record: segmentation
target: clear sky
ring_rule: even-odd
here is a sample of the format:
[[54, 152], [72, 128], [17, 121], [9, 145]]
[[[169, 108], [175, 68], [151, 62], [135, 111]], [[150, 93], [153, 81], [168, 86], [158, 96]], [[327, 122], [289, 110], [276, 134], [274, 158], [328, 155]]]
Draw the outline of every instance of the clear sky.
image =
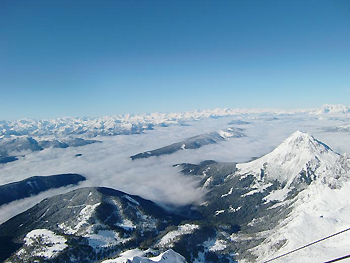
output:
[[63, 116], [98, 116], [129, 113], [173, 112], [216, 107], [245, 108], [301, 108], [318, 107], [325, 103], [350, 104], [350, 0], [261, 0], [199, 1], [183, 0], [170, 1], [98, 0], [32, 0], [0, 0], [0, 119], [37, 118], [53, 118]]

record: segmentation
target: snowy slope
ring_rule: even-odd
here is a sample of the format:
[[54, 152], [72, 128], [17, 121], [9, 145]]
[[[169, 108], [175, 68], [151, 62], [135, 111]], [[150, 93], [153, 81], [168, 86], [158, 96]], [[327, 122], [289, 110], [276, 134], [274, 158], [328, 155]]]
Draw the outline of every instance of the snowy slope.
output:
[[296, 185], [303, 181], [307, 183], [317, 178], [324, 182], [336, 187], [339, 181], [338, 179], [349, 176], [349, 163], [346, 156], [342, 156], [336, 153], [327, 146], [310, 135], [300, 131], [294, 133], [274, 150], [270, 153], [258, 159], [251, 162], [237, 165], [240, 174], [254, 174], [260, 181], [269, 182], [276, 180], [288, 188]]
[[[171, 249], [170, 249], [155, 257], [148, 258], [143, 256], [138, 256], [144, 254], [139, 250], [135, 251], [135, 250], [126, 252], [121, 254], [121, 256], [115, 259], [102, 261], [101, 263], [152, 263], [156, 262], [161, 263], [187, 263], [187, 262], [183, 256], [176, 252]], [[134, 252], [132, 253], [127, 253], [129, 252]]]
[[190, 224], [186, 224], [184, 225], [178, 226], [178, 229], [173, 231], [168, 232], [165, 236], [163, 236], [157, 245], [158, 246], [160, 247], [168, 245], [171, 247], [174, 240], [183, 235], [189, 234], [193, 233], [194, 230], [199, 228], [199, 226], [198, 225]]
[[[131, 196], [119, 191], [107, 188], [81, 188], [68, 193], [45, 199], [30, 209], [0, 225], [0, 248], [12, 242], [25, 245], [19, 249], [15, 247], [10, 248], [15, 254], [6, 262], [32, 262], [38, 257], [55, 258], [56, 262], [96, 262], [110, 255], [114, 255], [122, 250], [133, 248], [141, 243], [154, 238], [169, 225], [173, 224], [179, 220], [178, 216], [170, 214], [152, 202], [136, 196]], [[0, 259], [5, 256], [0, 253]]]
[[[59, 246], [69, 245], [56, 253], [62, 258], [64, 253], [72, 256], [77, 254], [81, 260], [85, 257], [97, 261], [112, 257], [123, 251], [130, 251], [104, 262], [148, 262], [184, 262], [179, 254], [169, 250], [157, 257], [148, 257], [152, 254], [163, 252], [171, 247], [186, 257], [188, 262], [209, 262], [209, 258], [222, 256], [222, 261], [216, 259], [211, 262], [226, 262], [227, 258], [241, 262], [261, 262], [346, 228], [350, 226], [350, 203], [348, 195], [350, 188], [350, 160], [347, 154], [339, 155], [323, 143], [307, 133], [298, 131], [293, 134], [272, 152], [251, 162], [241, 164], [229, 163], [203, 162], [198, 165], [182, 164], [185, 174], [197, 176], [208, 194], [199, 208], [204, 217], [195, 221], [191, 220], [175, 223], [162, 211], [153, 215], [148, 213], [142, 199], [122, 193], [116, 197], [93, 189], [81, 189], [72, 194], [45, 200], [27, 213], [18, 216], [0, 228], [4, 236], [9, 231], [19, 231], [12, 235], [25, 244], [27, 235], [37, 237], [31, 231], [46, 229], [53, 233], [46, 233], [44, 237], [51, 244]], [[282, 259], [275, 262], [321, 262], [348, 254], [350, 232]], [[30, 247], [34, 255], [40, 256], [40, 252]], [[105, 251], [112, 253], [97, 257]], [[80, 247], [90, 250], [80, 252]], [[149, 231], [145, 236], [145, 225]], [[159, 211], [152, 205], [152, 211]], [[140, 238], [144, 238], [145, 242], [141, 244]], [[146, 237], [150, 232], [152, 238]], [[203, 219], [204, 224], [198, 223]], [[75, 248], [70, 246], [77, 243]]]
[[[208, 192], [200, 210], [211, 222], [219, 227], [225, 226], [220, 234], [216, 236], [216, 240], [222, 240], [223, 250], [215, 251], [216, 255], [233, 251], [238, 262], [262, 262], [336, 232], [350, 227], [350, 203], [347, 194], [350, 190], [350, 157], [346, 154], [340, 155], [323, 143], [305, 132], [297, 131], [271, 152], [253, 161], [236, 165], [237, 170], [233, 169], [230, 174], [224, 172], [223, 167], [216, 166], [211, 162], [204, 162], [198, 165], [187, 164], [184, 173], [188, 170], [187, 174], [199, 176], [210, 171], [213, 178], [221, 178], [214, 188], [207, 188]], [[332, 241], [311, 248], [288, 260], [284, 258], [277, 262], [321, 262], [345, 255], [349, 244], [350, 230], [348, 235], [339, 236]], [[239, 231], [230, 230], [228, 226], [239, 225]], [[207, 184], [202, 180], [203, 187]]]
[[46, 229], [35, 229], [28, 233], [24, 239], [25, 243], [22, 249], [17, 252], [17, 257], [24, 258], [30, 256], [38, 257], [42, 257], [46, 259], [50, 259], [55, 257], [57, 255], [67, 247], [66, 240], [62, 235], [58, 235], [51, 231]]
[[[350, 227], [350, 203], [349, 198], [350, 182], [346, 182], [340, 189], [331, 189], [320, 181], [315, 181], [305, 190], [299, 194], [293, 206], [293, 210], [285, 220], [281, 221], [279, 225], [272, 230], [264, 233], [268, 238], [261, 244], [251, 251], [258, 256], [257, 262], [261, 262], [273, 258], [320, 239]], [[323, 262], [344, 256], [349, 254], [350, 240], [350, 231], [349, 231], [291, 254], [276, 261], [277, 262], [303, 262], [307, 263], [318, 262]]]
[[[264, 192], [268, 182], [279, 181], [283, 188], [270, 192], [264, 199], [266, 204], [271, 201], [278, 202], [268, 209], [283, 207], [291, 211], [286, 217], [281, 219], [275, 227], [260, 232], [257, 236], [265, 240], [257, 246], [248, 250], [257, 256], [256, 262], [263, 262], [342, 230], [349, 228], [350, 224], [350, 203], [348, 194], [350, 190], [350, 159], [348, 154], [338, 155], [327, 146], [310, 135], [300, 131], [293, 134], [272, 152], [252, 162], [237, 165], [238, 172], [242, 177], [252, 173], [256, 179], [255, 186], [260, 186], [260, 192]], [[307, 248], [277, 260], [276, 262], [322, 262], [346, 255], [350, 244], [350, 231], [331, 239]], [[262, 222], [258, 218], [250, 223], [251, 227]], [[294, 190], [295, 195], [287, 198], [288, 192]], [[241, 262], [252, 262], [242, 258]]]

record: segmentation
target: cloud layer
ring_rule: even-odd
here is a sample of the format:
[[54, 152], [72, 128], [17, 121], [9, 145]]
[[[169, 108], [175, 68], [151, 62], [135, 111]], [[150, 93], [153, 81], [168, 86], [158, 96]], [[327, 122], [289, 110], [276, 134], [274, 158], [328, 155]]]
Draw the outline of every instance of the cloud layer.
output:
[[[210, 118], [190, 122], [188, 126], [173, 126], [161, 128], [135, 135], [123, 135], [111, 137], [96, 137], [104, 143], [88, 145], [83, 147], [62, 149], [51, 148], [29, 154], [17, 161], [0, 166], [0, 185], [24, 179], [34, 175], [48, 175], [62, 173], [78, 173], [84, 175], [88, 180], [79, 186], [104, 186], [116, 189], [164, 204], [181, 205], [201, 202], [204, 193], [202, 189], [197, 188], [197, 183], [194, 179], [181, 174], [179, 169], [172, 166], [178, 163], [198, 163], [204, 160], [243, 162], [249, 161], [254, 157], [259, 157], [269, 152], [296, 130], [302, 130], [312, 134], [339, 153], [350, 152], [350, 136], [346, 133], [337, 133], [325, 132], [320, 128], [345, 124], [350, 122], [348, 118], [323, 118], [307, 115], [281, 115], [277, 116], [249, 114], [238, 117], [226, 117], [215, 119]], [[243, 128], [247, 137], [235, 138], [212, 145], [206, 145], [199, 149], [178, 151], [174, 154], [132, 161], [129, 157], [132, 155], [165, 146], [205, 132], [210, 132], [230, 127], [229, 122], [238, 119], [249, 122], [249, 124], [235, 126]], [[43, 198], [70, 190], [66, 188], [47, 192], [35, 197], [0, 208], [1, 222], [28, 208]], [[77, 158], [76, 154], [83, 154]]]

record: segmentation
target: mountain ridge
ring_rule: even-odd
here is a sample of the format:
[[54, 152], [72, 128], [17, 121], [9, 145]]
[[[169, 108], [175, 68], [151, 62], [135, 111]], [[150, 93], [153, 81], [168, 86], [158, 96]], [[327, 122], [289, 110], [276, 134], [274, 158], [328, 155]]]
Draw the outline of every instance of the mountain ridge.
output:
[[[331, 177], [331, 173], [335, 171], [342, 170], [342, 166], [336, 165], [340, 157], [339, 153], [335, 153], [332, 149], [309, 134], [301, 131], [297, 131], [278, 146], [271, 152], [256, 160], [246, 163], [237, 165], [240, 174], [246, 174], [250, 173], [261, 179], [270, 181], [277, 180], [281, 183], [289, 187], [297, 177], [304, 173], [304, 180], [314, 180], [315, 176], [324, 178]], [[264, 174], [260, 173], [264, 169]], [[331, 168], [334, 164], [336, 167]]]
[[23, 119], [11, 121], [0, 121], [0, 137], [14, 135], [18, 136], [22, 135], [37, 136], [54, 135], [58, 136], [77, 135], [83, 134], [89, 137], [95, 137], [99, 135], [105, 136], [122, 135], [139, 134], [147, 130], [151, 130], [155, 127], [165, 127], [169, 125], [183, 125], [185, 122], [198, 120], [202, 118], [214, 118], [232, 116], [237, 116], [247, 114], [272, 114], [276, 115], [291, 114], [310, 114], [314, 115], [335, 114], [346, 114], [350, 112], [349, 107], [342, 105], [333, 105], [327, 104], [317, 109], [297, 109], [293, 110], [271, 109], [234, 109], [224, 108], [208, 109], [191, 111], [179, 113], [160, 113], [142, 114], [138, 115], [134, 114], [107, 116], [96, 118], [87, 117], [83, 118], [65, 117], [54, 119], [43, 119], [39, 120], [29, 119]]
[[80, 182], [87, 180], [85, 177], [79, 174], [57, 174], [59, 175], [41, 176], [33, 176], [25, 179], [21, 181], [13, 182], [8, 184], [0, 185], [0, 206], [15, 201], [39, 194], [40, 193], [47, 190], [71, 185], [76, 185]]
[[[10, 258], [11, 262], [33, 261], [43, 256], [39, 252], [33, 255], [30, 251], [36, 247], [40, 241], [35, 241], [42, 233], [49, 238], [56, 235], [62, 244], [67, 244], [58, 255], [49, 254], [47, 259], [58, 260], [62, 262], [93, 262], [107, 256], [127, 248], [147, 242], [156, 236], [169, 225], [178, 223], [184, 219], [179, 216], [171, 214], [151, 201], [113, 189], [101, 187], [88, 187], [75, 190], [65, 194], [47, 198], [31, 208], [0, 225], [1, 246], [6, 246], [10, 243], [25, 245]], [[41, 248], [49, 252], [52, 242], [48, 241], [46, 245]], [[31, 237], [35, 237], [32, 241], [26, 242]], [[16, 251], [7, 251], [7, 255]], [[32, 231], [39, 230], [39, 235]], [[79, 247], [85, 248], [80, 252]], [[86, 261], [87, 255], [91, 260]]]
[[231, 127], [226, 129], [207, 133], [198, 135], [187, 139], [183, 141], [179, 142], [153, 150], [148, 151], [131, 156], [129, 157], [133, 160], [148, 158], [154, 156], [159, 156], [171, 154], [181, 150], [196, 149], [200, 148], [203, 146], [211, 144], [215, 144], [221, 141], [225, 141], [231, 138], [239, 138], [247, 136], [243, 133], [243, 129]]
[[[78, 257], [80, 261], [93, 262], [107, 258], [118, 258], [121, 252], [136, 249], [143, 251], [136, 260], [151, 262], [149, 258], [144, 258], [145, 254], [154, 249], [158, 255], [171, 249], [183, 256], [188, 263], [197, 262], [259, 262], [299, 244], [297, 238], [305, 232], [314, 237], [311, 226], [342, 227], [349, 217], [347, 193], [350, 189], [350, 156], [346, 154], [340, 155], [325, 144], [307, 133], [297, 130], [271, 152], [251, 162], [238, 164], [226, 162], [204, 161], [198, 164], [174, 164], [174, 169], [182, 168], [184, 174], [195, 177], [205, 192], [202, 203], [195, 208], [203, 217], [195, 218], [179, 216], [162, 208], [150, 201], [112, 189], [97, 187], [80, 189], [61, 195], [46, 199], [27, 211], [9, 220], [0, 226], [0, 242], [9, 246], [9, 250], [16, 253], [8, 260], [13, 262], [37, 260], [45, 252], [47, 263], [56, 261], [69, 262]], [[35, 248], [38, 237], [46, 240], [44, 252]], [[56, 245], [60, 251], [57, 255], [52, 253], [51, 244]], [[307, 237], [303, 237], [302, 242], [309, 242]], [[306, 221], [311, 223], [304, 227]], [[294, 234], [295, 227], [299, 231]], [[326, 230], [319, 233], [326, 234]]]

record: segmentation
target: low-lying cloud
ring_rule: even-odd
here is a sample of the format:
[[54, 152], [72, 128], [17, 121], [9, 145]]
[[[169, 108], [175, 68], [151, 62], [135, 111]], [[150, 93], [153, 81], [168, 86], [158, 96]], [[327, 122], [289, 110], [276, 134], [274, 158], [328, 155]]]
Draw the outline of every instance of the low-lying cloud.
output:
[[[295, 131], [302, 130], [310, 133], [339, 153], [350, 152], [350, 135], [345, 133], [329, 133], [322, 131], [322, 127], [344, 124], [343, 120], [333, 119], [320, 119], [307, 115], [279, 116], [276, 120], [270, 116], [260, 117], [248, 115], [238, 118], [251, 124], [235, 125], [242, 128], [248, 137], [235, 138], [216, 144], [204, 146], [198, 149], [179, 151], [173, 154], [132, 161], [129, 157], [138, 153], [156, 149], [188, 138], [206, 132], [210, 132], [231, 127], [228, 123], [236, 118], [230, 117], [215, 119], [206, 119], [189, 123], [189, 126], [172, 126], [148, 131], [143, 134], [108, 137], [97, 137], [98, 140], [103, 140], [102, 144], [93, 144], [82, 147], [61, 149], [51, 148], [32, 153], [15, 162], [0, 166], [0, 184], [8, 183], [21, 180], [36, 175], [49, 175], [63, 173], [79, 173], [86, 177], [87, 181], [78, 186], [100, 186], [109, 187], [146, 198], [159, 203], [175, 205], [183, 205], [191, 203], [200, 203], [205, 192], [199, 187], [196, 179], [181, 174], [179, 168], [174, 168], [173, 164], [184, 163], [198, 163], [205, 160], [210, 160], [230, 162], [245, 162], [268, 153]], [[28, 199], [16, 202], [0, 208], [1, 222], [23, 211], [46, 197], [71, 190], [68, 187], [49, 191]], [[82, 154], [78, 158], [75, 154]]]

